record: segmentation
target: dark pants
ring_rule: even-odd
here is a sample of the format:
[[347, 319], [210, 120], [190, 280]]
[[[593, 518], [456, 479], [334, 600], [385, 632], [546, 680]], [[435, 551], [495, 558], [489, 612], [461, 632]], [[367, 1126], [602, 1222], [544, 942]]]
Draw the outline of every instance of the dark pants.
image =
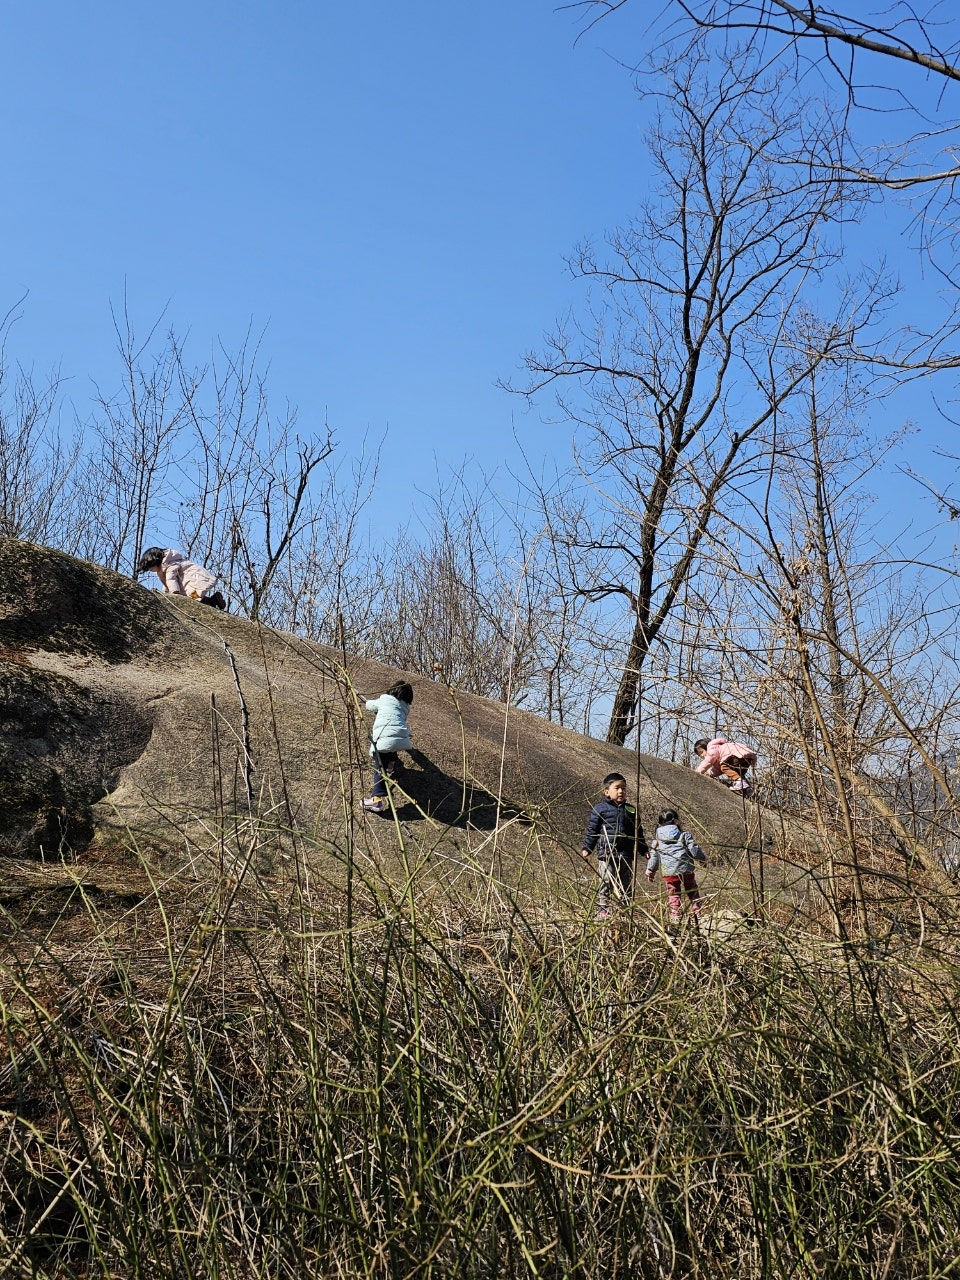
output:
[[395, 752], [380, 752], [375, 749], [373, 757], [374, 765], [374, 773], [372, 793], [373, 797], [387, 797], [387, 792], [386, 778], [395, 778], [399, 762], [399, 754]]

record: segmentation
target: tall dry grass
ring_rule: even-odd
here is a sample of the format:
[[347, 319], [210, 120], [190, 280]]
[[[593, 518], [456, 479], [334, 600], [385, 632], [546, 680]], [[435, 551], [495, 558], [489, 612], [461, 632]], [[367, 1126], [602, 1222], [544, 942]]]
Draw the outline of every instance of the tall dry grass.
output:
[[0, 1274], [36, 1278], [302, 1280], [306, 1277], [778, 1277], [949, 1277], [960, 1254], [960, 917], [945, 897], [934, 912], [890, 911], [887, 932], [862, 939], [760, 911], [723, 933], [709, 923], [671, 938], [642, 908], [597, 925], [589, 902], [549, 868], [536, 824], [505, 831], [354, 818], [358, 742], [344, 742], [340, 824], [312, 840], [251, 814], [231, 818], [188, 854], [194, 877], [169, 873], [130, 836], [121, 856], [153, 878], [155, 890], [135, 902], [74, 887], [32, 915], [7, 907], [0, 957], [0, 1105], [2, 1112]]

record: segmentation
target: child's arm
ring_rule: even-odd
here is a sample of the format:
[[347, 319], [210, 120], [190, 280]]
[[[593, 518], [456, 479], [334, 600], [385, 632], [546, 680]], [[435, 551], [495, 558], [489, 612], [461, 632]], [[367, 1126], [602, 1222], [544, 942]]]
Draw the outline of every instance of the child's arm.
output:
[[600, 836], [602, 823], [602, 819], [595, 805], [591, 810], [580, 856], [585, 860], [589, 860]]
[[702, 849], [693, 838], [689, 832], [683, 832], [683, 838], [684, 842], [695, 861], [703, 862], [707, 861], [706, 855]]
[[164, 583], [165, 588], [169, 593], [185, 595], [186, 593], [182, 579], [182, 570], [180, 565], [175, 563], [167, 567], [162, 572], [158, 569], [158, 574]]
[[654, 841], [647, 864], [646, 871], [646, 877], [651, 884], [655, 878], [655, 874], [660, 861], [660, 857], [656, 841]]

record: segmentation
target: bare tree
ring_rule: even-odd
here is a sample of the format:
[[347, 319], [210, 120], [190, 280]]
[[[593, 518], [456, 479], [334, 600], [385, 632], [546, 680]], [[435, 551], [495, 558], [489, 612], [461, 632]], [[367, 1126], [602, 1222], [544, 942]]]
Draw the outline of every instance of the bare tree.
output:
[[622, 745], [637, 724], [641, 670], [697, 561], [711, 522], [731, 487], [748, 482], [764, 450], [764, 432], [819, 362], [859, 357], [859, 335], [875, 316], [883, 290], [867, 287], [865, 301], [852, 291], [842, 298], [828, 343], [804, 361], [790, 341], [787, 318], [803, 292], [822, 279], [838, 258], [825, 241], [828, 222], [855, 215], [855, 199], [838, 183], [811, 184], [790, 158], [801, 150], [823, 154], [830, 142], [816, 111], [808, 110], [748, 58], [736, 56], [717, 66], [695, 57], [663, 67], [658, 119], [649, 146], [657, 177], [657, 195], [634, 221], [612, 238], [604, 258], [585, 247], [573, 263], [574, 274], [599, 286], [602, 296], [584, 324], [557, 332], [547, 353], [528, 357], [528, 396], [552, 384], [574, 381], [580, 397], [559, 391], [560, 409], [586, 433], [577, 455], [581, 477], [599, 496], [592, 509], [558, 503], [553, 528], [567, 549], [572, 591], [595, 602], [623, 601], [630, 621], [607, 738]]
[[347, 458], [334, 454], [323, 460], [322, 473], [311, 501], [314, 518], [274, 579], [270, 615], [276, 625], [354, 654], [368, 653], [391, 581], [390, 556], [372, 536], [366, 516], [374, 494], [379, 468], [379, 443], [370, 451], [366, 439], [358, 456]]
[[14, 307], [0, 323], [0, 535], [44, 543], [58, 543], [71, 538], [71, 486], [81, 447], [79, 441], [64, 444], [59, 428], [61, 383], [56, 373], [40, 381], [24, 367], [11, 368], [7, 343], [18, 313]]
[[221, 342], [210, 364], [196, 371], [187, 366], [178, 347], [175, 352], [184, 410], [192, 427], [193, 443], [190, 460], [196, 465], [199, 480], [179, 503], [180, 534], [188, 551], [216, 567], [249, 618], [265, 617], [272, 585], [301, 539], [309, 537], [321, 515], [315, 499], [317, 469], [333, 452], [333, 436], [328, 424], [302, 438], [296, 433], [297, 411], [288, 405], [279, 419], [271, 410], [265, 377], [259, 369], [262, 333], [254, 338], [249, 331], [236, 352], [228, 352]]
[[82, 461], [83, 480], [72, 496], [82, 552], [118, 570], [132, 570], [146, 542], [178, 540], [184, 550], [210, 566], [226, 580], [234, 603], [254, 619], [272, 613], [271, 589], [319, 518], [317, 470], [333, 451], [332, 433], [325, 422], [319, 431], [297, 435], [295, 409], [287, 405], [279, 419], [270, 409], [265, 376], [260, 371], [261, 335], [252, 340], [250, 332], [234, 353], [219, 343], [214, 357], [206, 366], [190, 363], [183, 338], [172, 329], [161, 332], [162, 317], [140, 338], [126, 306], [114, 322], [123, 374], [121, 386], [111, 394], [98, 389], [92, 430], [99, 447]]
[[155, 342], [163, 317], [158, 319], [142, 340], [137, 334], [125, 299], [122, 313], [111, 310], [123, 374], [121, 389], [111, 395], [97, 388], [93, 430], [99, 441], [99, 450], [87, 463], [87, 486], [96, 495], [98, 512], [93, 515], [94, 545], [89, 552], [114, 570], [132, 572], [145, 546], [149, 530], [170, 520], [168, 478], [179, 471], [180, 438], [188, 421], [188, 407], [196, 386], [184, 389], [179, 342], [171, 331], [159, 347]]
[[389, 559], [381, 564], [382, 594], [369, 620], [370, 629], [364, 651], [386, 663], [423, 673], [468, 691], [507, 702], [540, 707], [549, 663], [549, 637], [554, 630], [550, 589], [534, 562], [542, 544], [536, 532], [525, 528], [483, 475], [474, 483], [462, 469], [452, 474], [429, 500], [423, 535], [417, 538], [406, 528], [396, 534]]
[[[677, 722], [707, 708], [716, 727], [735, 730], [758, 744], [763, 762], [763, 798], [779, 813], [796, 813], [819, 830], [823, 878], [837, 929], [848, 927], [854, 914], [871, 932], [883, 926], [884, 890], [900, 853], [904, 877], [920, 866], [932, 876], [955, 862], [960, 817], [954, 765], [960, 736], [960, 685], [955, 640], [955, 575], [930, 563], [910, 529], [875, 529], [865, 486], [896, 439], [870, 444], [871, 384], [847, 365], [822, 365], [780, 420], [769, 442], [766, 479], [749, 491], [735, 513], [724, 511], [713, 530], [719, 545], [731, 549], [736, 568], [723, 571], [718, 558], [689, 585], [697, 594], [695, 621], [676, 619], [670, 629], [674, 648], [692, 657], [670, 691]], [[797, 340], [816, 341], [816, 324], [799, 325]]]
[[[960, 139], [960, 117], [952, 90], [960, 78], [960, 25], [954, 12], [942, 3], [929, 3], [920, 9], [905, 0], [872, 9], [834, 8], [817, 3], [793, 3], [789, 0], [673, 0], [659, 15], [660, 36], [672, 41], [713, 39], [722, 50], [734, 43], [751, 48], [797, 86], [818, 84], [837, 136], [836, 171], [846, 182], [872, 188], [876, 193], [901, 192], [910, 196], [903, 228], [911, 227], [936, 269], [953, 278], [957, 231], [955, 193], [960, 171], [956, 156]], [[570, 7], [582, 10], [590, 27], [626, 5], [629, 0], [584, 0]], [[831, 181], [833, 174], [811, 172], [811, 180]]]
[[[829, 59], [841, 76], [849, 76], [857, 51], [895, 58], [947, 79], [960, 80], [960, 38], [953, 27], [954, 14], [938, 3], [930, 4], [924, 13], [905, 0], [898, 0], [875, 11], [855, 13], [812, 2], [795, 4], [787, 0], [674, 0], [674, 6], [700, 31], [717, 31], [751, 37], [759, 35], [780, 36], [787, 45], [811, 43], [816, 47], [811, 57]], [[631, 0], [577, 0], [567, 7], [585, 11], [590, 25], [626, 6]]]

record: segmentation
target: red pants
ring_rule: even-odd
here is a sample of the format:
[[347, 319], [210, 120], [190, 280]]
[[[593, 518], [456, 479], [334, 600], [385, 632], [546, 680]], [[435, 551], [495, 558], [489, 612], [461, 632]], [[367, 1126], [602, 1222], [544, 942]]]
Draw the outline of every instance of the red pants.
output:
[[686, 891], [691, 904], [691, 909], [694, 914], [698, 914], [701, 907], [700, 893], [697, 884], [695, 872], [689, 872], [683, 874], [663, 877], [668, 893], [668, 903], [671, 919], [675, 921], [680, 919], [682, 907], [681, 888]]

